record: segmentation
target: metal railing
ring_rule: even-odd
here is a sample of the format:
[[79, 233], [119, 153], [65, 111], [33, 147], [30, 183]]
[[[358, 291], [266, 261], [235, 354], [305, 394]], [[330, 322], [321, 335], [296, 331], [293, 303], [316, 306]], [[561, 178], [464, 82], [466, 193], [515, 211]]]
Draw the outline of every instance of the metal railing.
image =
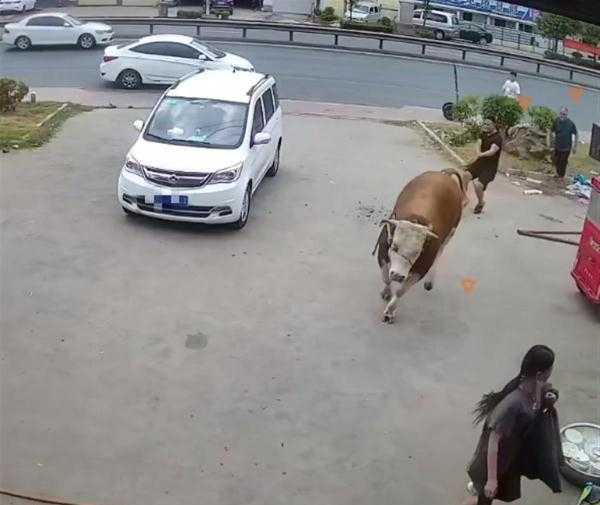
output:
[[[84, 19], [88, 21], [99, 21], [115, 26], [147, 26], [149, 35], [156, 33], [156, 27], [186, 27], [191, 29], [194, 35], [208, 40], [227, 41], [243, 40], [271, 44], [282, 44], [318, 48], [334, 48], [421, 58], [439, 61], [452, 62], [493, 69], [515, 70], [523, 74], [536, 75], [593, 88], [600, 89], [600, 72], [565, 63], [546, 60], [541, 58], [469, 44], [428, 39], [404, 35], [343, 29], [313, 25], [240, 20], [191, 19], [160, 17], [141, 18], [123, 17], [89, 17]], [[253, 37], [252, 34], [266, 31], [286, 35], [278, 39]], [[345, 45], [351, 40], [370, 41], [370, 45], [366, 47]], [[301, 33], [321, 37], [321, 41], [310, 40], [300, 40]], [[225, 36], [218, 36], [218, 30], [226, 30]], [[232, 34], [232, 30], [238, 31], [237, 37]], [[328, 36], [325, 42], [322, 36]]]

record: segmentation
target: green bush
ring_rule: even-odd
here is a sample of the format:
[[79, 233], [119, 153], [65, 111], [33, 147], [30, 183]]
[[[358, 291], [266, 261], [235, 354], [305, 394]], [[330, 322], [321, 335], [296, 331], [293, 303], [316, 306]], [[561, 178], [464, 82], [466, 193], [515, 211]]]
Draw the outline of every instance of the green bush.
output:
[[204, 12], [197, 10], [178, 10], [177, 13], [177, 18], [193, 19], [202, 18], [204, 14]]
[[482, 135], [480, 124], [474, 123], [469, 123], [463, 127], [450, 130], [445, 133], [445, 139], [451, 146], [460, 147], [475, 141], [479, 139]]
[[581, 60], [583, 58], [583, 54], [577, 51], [576, 51], [572, 53], [572, 58], [576, 60]]
[[321, 22], [328, 23], [330, 23], [338, 20], [338, 16], [335, 13], [335, 11], [333, 7], [326, 7], [321, 13], [320, 18]]
[[393, 27], [380, 24], [364, 23], [359, 23], [346, 20], [341, 23], [341, 28], [348, 29], [366, 31], [381, 32], [390, 33], [393, 31]]
[[528, 111], [528, 114], [532, 122], [539, 130], [543, 131], [547, 131], [551, 129], [557, 116], [555, 112], [551, 109], [547, 107], [543, 106], [531, 106]]
[[481, 106], [481, 102], [479, 97], [473, 96], [467, 96], [460, 100], [456, 103], [453, 110], [454, 120], [462, 122], [472, 121], [480, 114]]
[[0, 112], [5, 113], [15, 111], [16, 107], [28, 93], [29, 89], [25, 83], [11, 79], [3, 78], [0, 81]]
[[488, 119], [494, 122], [499, 129], [507, 129], [517, 124], [523, 116], [523, 110], [519, 104], [515, 99], [508, 97], [496, 95], [486, 97], [483, 101], [481, 113], [484, 119]]

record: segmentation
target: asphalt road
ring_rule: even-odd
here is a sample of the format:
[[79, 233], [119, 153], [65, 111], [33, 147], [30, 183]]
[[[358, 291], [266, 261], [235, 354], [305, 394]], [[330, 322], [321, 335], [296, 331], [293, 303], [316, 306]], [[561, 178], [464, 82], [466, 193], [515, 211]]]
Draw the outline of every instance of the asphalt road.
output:
[[[0, 189], [0, 413], [0, 487], [98, 505], [196, 504], [209, 505], [456, 505], [464, 494], [465, 468], [479, 436], [470, 413], [479, 396], [514, 376], [524, 351], [534, 343], [547, 343], [558, 352], [553, 382], [559, 389], [561, 423], [598, 420], [598, 317], [576, 289], [569, 275], [575, 247], [517, 237], [515, 227], [548, 228], [581, 229], [584, 207], [560, 197], [527, 197], [502, 176], [490, 186], [488, 207], [480, 219], [468, 211], [441, 261], [436, 288], [428, 293], [418, 284], [400, 302], [395, 326], [381, 324], [380, 274], [371, 252], [378, 232], [377, 224], [408, 179], [425, 170], [448, 164], [411, 129], [370, 121], [287, 115], [281, 172], [258, 190], [248, 226], [240, 232], [125, 217], [115, 199], [115, 184], [124, 155], [137, 134], [130, 124], [141, 111], [97, 110], [69, 120], [54, 141], [38, 150], [1, 154]], [[575, 490], [567, 486], [563, 495], [553, 495], [539, 483], [523, 482], [528, 505], [562, 505], [575, 502]], [[332, 117], [340, 115], [339, 108], [326, 106]]]
[[[280, 45], [262, 45], [237, 43], [215, 43], [224, 50], [239, 54], [251, 60], [259, 71], [271, 73], [278, 76], [282, 98], [393, 107], [412, 105], [437, 108], [445, 102], [455, 100], [453, 65], [422, 60], [349, 52], [293, 48]], [[86, 52], [75, 49], [41, 49], [21, 53], [2, 44], [0, 48], [0, 75], [16, 77], [33, 86], [45, 86], [75, 87], [96, 89], [106, 87], [98, 78], [98, 67], [102, 54], [102, 49]], [[583, 96], [572, 98], [569, 85], [549, 79], [520, 76], [523, 95], [532, 97], [534, 104], [545, 105], [557, 109], [562, 105], [569, 105], [572, 117], [582, 130], [591, 130], [591, 123], [600, 119], [600, 92], [584, 89]], [[462, 96], [474, 94], [483, 95], [498, 93], [506, 77], [506, 72], [464, 66], [458, 66], [459, 91]]]

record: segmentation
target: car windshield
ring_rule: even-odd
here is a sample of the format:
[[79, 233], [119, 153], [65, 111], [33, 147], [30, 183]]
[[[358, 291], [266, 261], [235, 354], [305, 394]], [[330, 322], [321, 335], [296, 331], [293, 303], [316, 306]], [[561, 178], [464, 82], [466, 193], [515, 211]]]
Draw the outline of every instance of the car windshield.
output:
[[194, 38], [195, 46], [201, 51], [213, 59], [219, 59], [225, 57], [226, 53], [216, 48], [205, 43], [199, 39]]
[[369, 6], [365, 5], [358, 4], [353, 7], [353, 11], [361, 13], [368, 13], [369, 11]]
[[144, 137], [149, 140], [175, 144], [190, 145], [202, 147], [234, 148], [240, 145], [244, 134], [247, 114], [247, 104], [236, 103], [204, 99], [193, 99], [173, 97], [166, 97], [161, 102], [151, 118]]
[[83, 24], [80, 20], [69, 15], [64, 16], [64, 17], [67, 21], [76, 26], [79, 26]]

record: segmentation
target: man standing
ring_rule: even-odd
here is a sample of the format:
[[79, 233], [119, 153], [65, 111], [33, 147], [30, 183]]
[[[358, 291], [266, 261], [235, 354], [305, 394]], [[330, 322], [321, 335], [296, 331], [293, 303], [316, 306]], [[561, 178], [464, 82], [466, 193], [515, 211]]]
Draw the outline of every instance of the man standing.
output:
[[554, 140], [554, 162], [557, 174], [554, 178], [563, 179], [566, 173], [570, 153], [576, 154], [578, 139], [578, 132], [576, 126], [568, 117], [569, 112], [567, 107], [562, 107], [559, 113], [559, 117], [555, 121], [551, 131], [551, 135]]
[[474, 214], [480, 214], [485, 206], [484, 194], [488, 184], [494, 180], [498, 170], [499, 163], [503, 142], [502, 137], [498, 131], [495, 124], [490, 120], [485, 120], [482, 125], [482, 133], [480, 149], [480, 153], [475, 161], [469, 164], [465, 169], [471, 174], [473, 179], [473, 183], [478, 202], [474, 210]]
[[518, 98], [521, 93], [520, 85], [517, 81], [517, 75], [515, 72], [511, 72], [509, 78], [505, 82], [502, 89], [504, 96], [509, 97], [514, 99], [518, 99]]

